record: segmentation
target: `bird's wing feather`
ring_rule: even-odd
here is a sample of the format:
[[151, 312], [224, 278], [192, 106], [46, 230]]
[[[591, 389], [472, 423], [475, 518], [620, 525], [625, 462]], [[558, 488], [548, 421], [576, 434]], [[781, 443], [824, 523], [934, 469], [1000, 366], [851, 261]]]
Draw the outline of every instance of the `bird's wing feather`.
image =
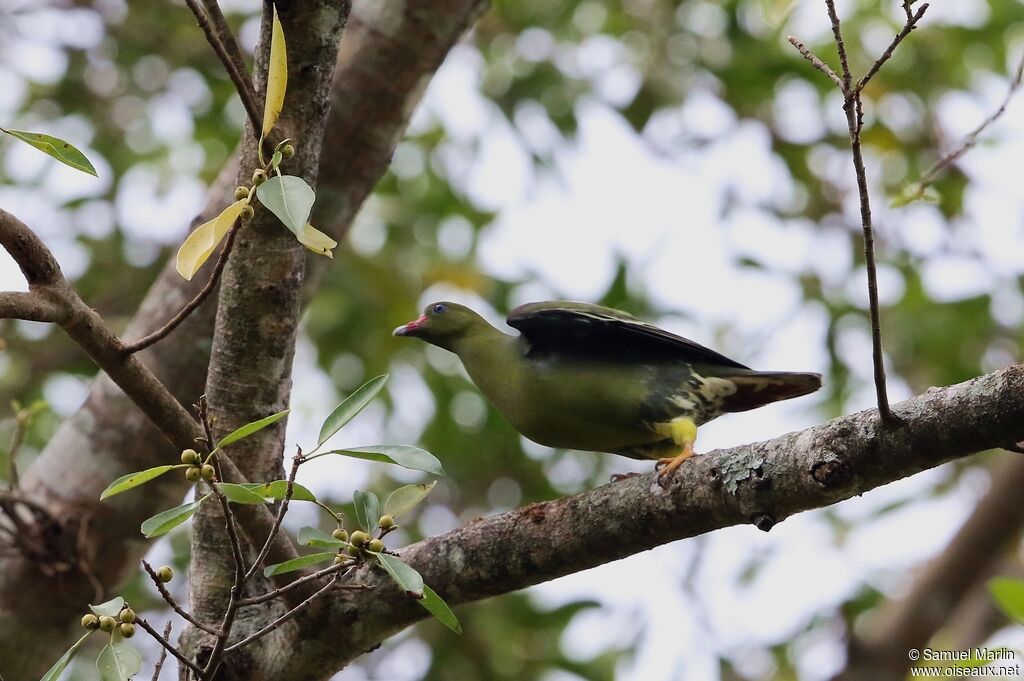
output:
[[623, 312], [602, 306], [568, 301], [527, 303], [514, 309], [507, 317], [507, 323], [521, 332], [530, 346], [530, 352], [588, 355], [613, 353], [628, 356], [652, 355], [692, 362], [703, 362], [742, 369], [747, 367], [695, 342], [666, 331]]

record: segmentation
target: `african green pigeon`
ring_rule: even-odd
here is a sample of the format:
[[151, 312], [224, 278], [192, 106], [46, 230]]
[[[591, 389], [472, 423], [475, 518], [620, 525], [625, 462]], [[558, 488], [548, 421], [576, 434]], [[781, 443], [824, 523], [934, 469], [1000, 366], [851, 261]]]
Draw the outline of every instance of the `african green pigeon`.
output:
[[663, 478], [693, 454], [697, 427], [725, 413], [745, 411], [777, 401], [809, 394], [822, 386], [819, 373], [758, 372], [683, 337], [677, 336], [625, 313], [602, 306], [573, 302], [556, 301], [524, 304], [508, 314], [507, 323], [522, 334], [514, 337], [496, 329], [468, 307], [449, 302], [430, 303], [420, 317], [396, 329], [393, 335], [416, 337], [456, 354], [487, 399], [521, 434], [540, 444], [552, 447], [613, 453], [637, 459], [657, 459]]

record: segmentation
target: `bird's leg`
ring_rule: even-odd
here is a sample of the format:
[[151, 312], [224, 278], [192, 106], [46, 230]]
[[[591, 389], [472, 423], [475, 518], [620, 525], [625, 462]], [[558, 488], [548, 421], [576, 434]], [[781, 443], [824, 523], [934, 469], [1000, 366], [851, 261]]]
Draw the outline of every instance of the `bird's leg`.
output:
[[674, 457], [664, 458], [659, 459], [656, 464], [656, 470], [660, 470], [658, 478], [660, 482], [670, 475], [686, 460], [694, 455], [693, 447], [697, 436], [697, 426], [691, 419], [684, 417], [678, 417], [666, 423], [655, 424], [658, 432], [670, 437], [674, 443], [682, 448], [680, 453]]

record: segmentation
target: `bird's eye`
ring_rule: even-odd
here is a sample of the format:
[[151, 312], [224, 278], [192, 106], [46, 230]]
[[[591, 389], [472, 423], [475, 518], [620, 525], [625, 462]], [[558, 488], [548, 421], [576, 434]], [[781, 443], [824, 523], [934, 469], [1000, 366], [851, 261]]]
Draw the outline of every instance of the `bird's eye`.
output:
[[446, 311], [446, 309], [447, 309], [445, 305], [440, 303], [435, 305], [434, 304], [433, 311], [435, 314], [440, 314]]

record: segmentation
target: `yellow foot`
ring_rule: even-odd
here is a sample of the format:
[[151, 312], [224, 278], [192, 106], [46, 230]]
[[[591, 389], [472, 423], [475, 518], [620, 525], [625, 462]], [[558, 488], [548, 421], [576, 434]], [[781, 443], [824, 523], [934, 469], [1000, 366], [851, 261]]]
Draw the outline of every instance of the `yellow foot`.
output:
[[685, 461], [695, 455], [692, 443], [688, 443], [683, 446], [681, 453], [674, 457], [664, 458], [659, 459], [656, 464], [655, 469], [659, 471], [658, 480], [660, 483], [669, 476]]
[[694, 455], [693, 446], [696, 440], [697, 432], [697, 426], [691, 419], [684, 417], [679, 417], [668, 422], [656, 424], [657, 431], [673, 440], [673, 442], [681, 447], [680, 453], [674, 457], [659, 459], [656, 465], [656, 470], [660, 470], [658, 477], [659, 484], [663, 484], [674, 471], [685, 461]]

